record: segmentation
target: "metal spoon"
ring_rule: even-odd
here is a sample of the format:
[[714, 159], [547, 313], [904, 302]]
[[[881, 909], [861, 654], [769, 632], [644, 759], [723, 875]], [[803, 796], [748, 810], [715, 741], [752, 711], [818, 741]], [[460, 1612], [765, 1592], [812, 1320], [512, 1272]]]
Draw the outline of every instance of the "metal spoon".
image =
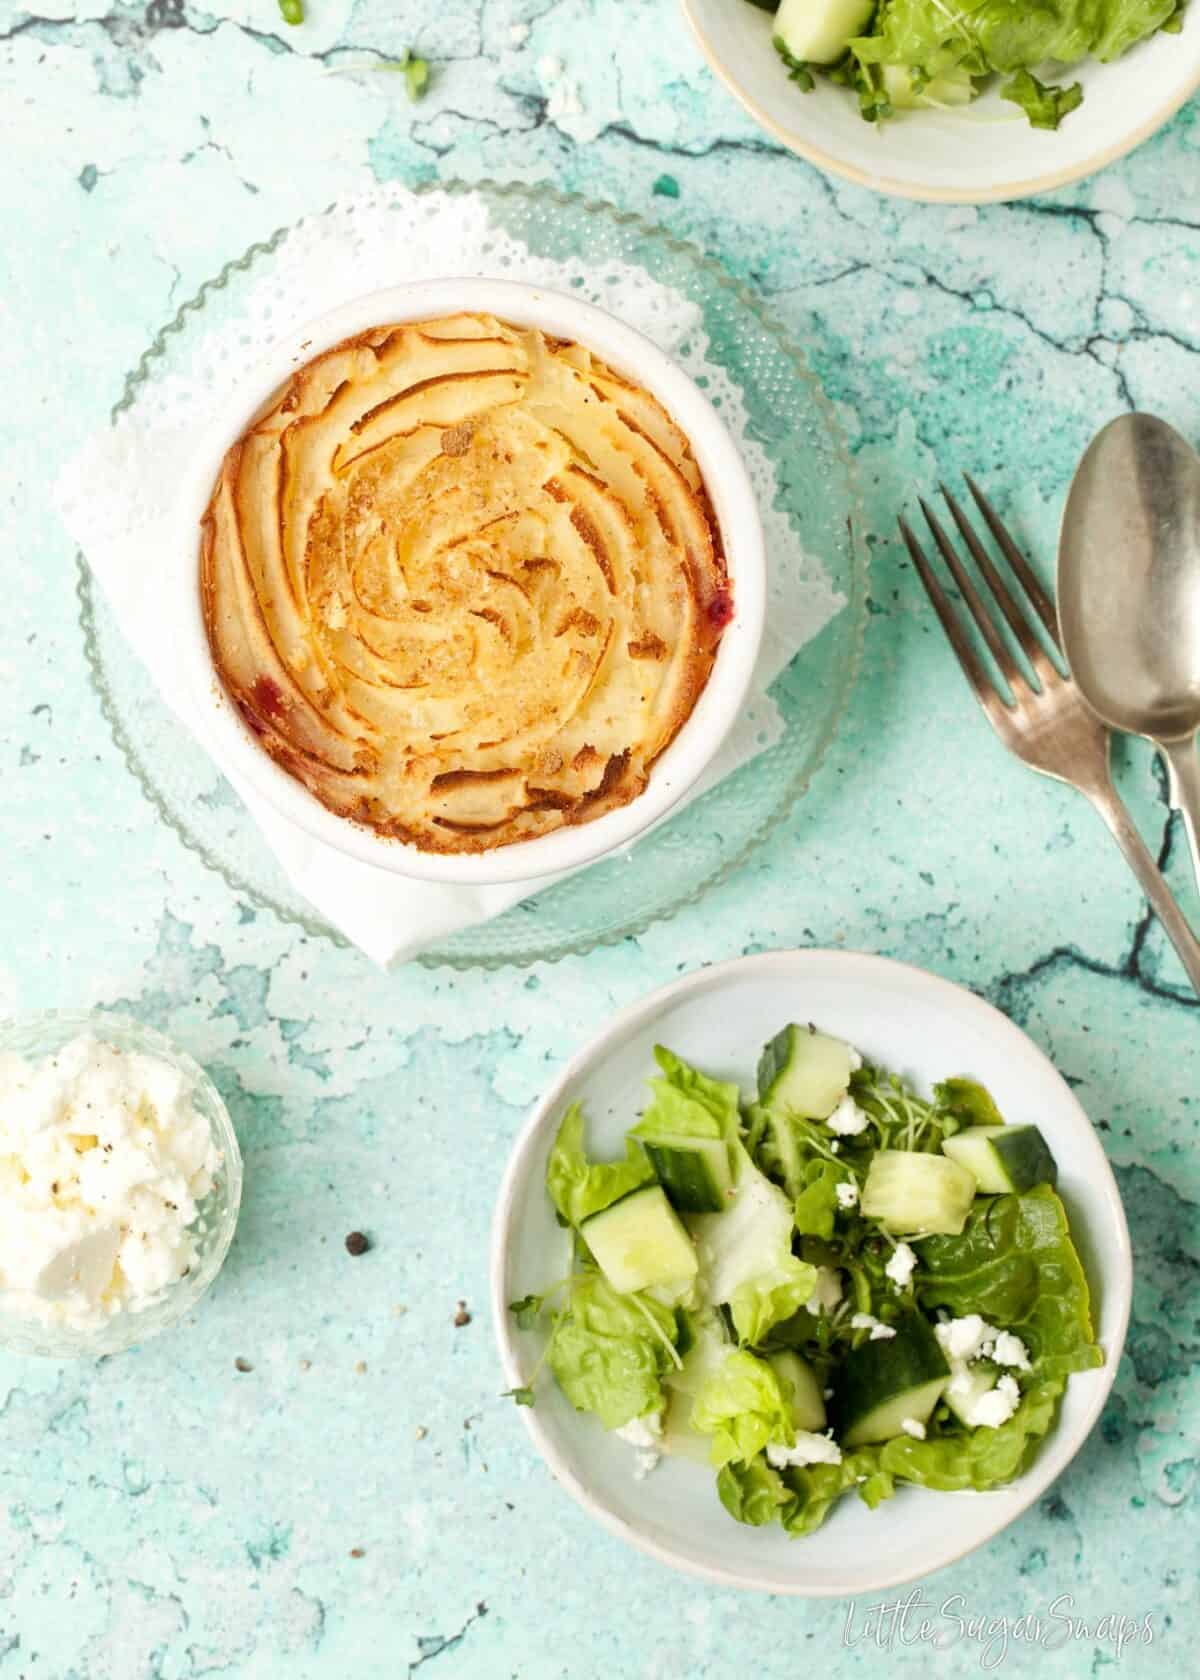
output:
[[1167, 764], [1171, 803], [1181, 812], [1199, 884], [1200, 880], [1200, 768], [1195, 739], [1200, 723], [1200, 457], [1171, 426], [1153, 416], [1135, 412], [1112, 421], [1091, 442], [1075, 474], [1064, 511], [1058, 557], [1057, 602], [1063, 645], [1075, 680], [1087, 703], [1111, 727], [1150, 738]]

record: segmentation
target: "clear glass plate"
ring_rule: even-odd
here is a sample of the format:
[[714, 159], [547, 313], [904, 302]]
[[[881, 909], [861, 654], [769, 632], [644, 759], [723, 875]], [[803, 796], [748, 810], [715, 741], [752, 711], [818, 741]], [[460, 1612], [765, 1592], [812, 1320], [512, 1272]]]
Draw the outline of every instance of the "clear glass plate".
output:
[[[844, 711], [859, 665], [866, 618], [867, 563], [859, 496], [853, 465], [831, 405], [796, 348], [751, 294], [696, 249], [633, 215], [542, 187], [438, 184], [432, 190], [482, 196], [493, 220], [537, 256], [638, 265], [697, 306], [713, 357], [741, 392], [753, 434], [774, 465], [783, 510], [802, 552], [818, 557], [845, 605], [777, 678], [770, 691], [786, 727], [766, 750], [620, 855], [592, 866], [488, 922], [463, 930], [419, 958], [428, 965], [497, 967], [553, 959], [623, 939], [680, 910], [733, 870], [789, 812], [819, 765]], [[140, 662], [132, 658], [82, 560], [78, 588], [89, 669], [116, 742], [160, 817], [236, 891], [310, 933], [345, 943], [292, 887], [231, 787], [165, 706]], [[237, 313], [239, 290], [261, 282], [291, 229], [283, 228], [224, 267], [163, 327], [129, 374], [113, 416], [133, 406], [152, 384], [185, 370], [207, 329]], [[768, 561], [776, 569], [796, 564], [795, 556], [774, 551]]]

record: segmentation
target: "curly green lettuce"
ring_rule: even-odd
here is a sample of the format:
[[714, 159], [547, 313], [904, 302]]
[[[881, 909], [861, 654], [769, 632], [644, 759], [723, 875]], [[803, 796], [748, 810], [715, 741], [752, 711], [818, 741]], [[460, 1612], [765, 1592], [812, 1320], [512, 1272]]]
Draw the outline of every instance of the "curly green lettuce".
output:
[[732, 1461], [744, 1463], [754, 1459], [770, 1442], [786, 1448], [795, 1444], [795, 1434], [788, 1401], [774, 1367], [748, 1352], [739, 1350], [728, 1353], [699, 1389], [691, 1412], [690, 1427], [698, 1433], [712, 1436], [711, 1461], [717, 1469]]
[[953, 0], [881, 0], [871, 17], [868, 32], [847, 42], [845, 55], [834, 64], [799, 64], [782, 38], [775, 43], [790, 79], [805, 89], [819, 73], [856, 90], [863, 115], [874, 122], [892, 115], [896, 108], [952, 106], [970, 98], [991, 76], [1003, 76], [1002, 96], [1020, 105], [1034, 127], [1052, 129], [1083, 100], [1080, 85], [1060, 86], [1037, 79], [1046, 66], [1071, 66], [1092, 59], [1110, 63], [1156, 32], [1178, 29], [1186, 0]]
[[577, 1410], [595, 1413], [606, 1429], [622, 1428], [634, 1419], [664, 1407], [663, 1375], [681, 1363], [674, 1347], [680, 1330], [675, 1313], [646, 1295], [619, 1295], [596, 1270], [572, 1278], [569, 1304], [556, 1318], [547, 1348], [546, 1361], [567, 1398]]
[[992, 1324], [1016, 1333], [1027, 1346], [1035, 1375], [1051, 1380], [1103, 1364], [1103, 1354], [1094, 1341], [1087, 1280], [1069, 1233], [1066, 1213], [1058, 1194], [1047, 1184], [1024, 1193], [976, 1198], [961, 1235], [929, 1237], [915, 1244], [919, 1257], [917, 1299], [928, 1312], [944, 1307], [953, 1317], [977, 1313]]
[[654, 1171], [641, 1149], [632, 1141], [627, 1142], [625, 1160], [613, 1163], [592, 1163], [583, 1149], [584, 1120], [581, 1104], [573, 1103], [564, 1114], [547, 1164], [546, 1187], [562, 1223], [578, 1229], [585, 1219], [603, 1210], [636, 1188], [656, 1181]]

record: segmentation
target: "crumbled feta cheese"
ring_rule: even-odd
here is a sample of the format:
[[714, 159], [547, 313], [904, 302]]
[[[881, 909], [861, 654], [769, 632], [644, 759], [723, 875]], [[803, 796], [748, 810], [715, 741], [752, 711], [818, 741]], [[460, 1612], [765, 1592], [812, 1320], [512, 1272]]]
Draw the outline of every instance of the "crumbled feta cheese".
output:
[[615, 1431], [617, 1436], [637, 1449], [632, 1473], [635, 1480], [642, 1480], [655, 1469], [661, 1458], [661, 1446], [664, 1427], [664, 1415], [661, 1409], [635, 1418]]
[[1020, 1401], [1020, 1392], [1017, 1382], [1011, 1375], [1006, 1374], [1000, 1377], [995, 1387], [981, 1396], [970, 1409], [966, 1421], [969, 1427], [999, 1427], [1013, 1415]]
[[3, 1057], [0, 1069], [0, 1289], [5, 1307], [19, 1317], [85, 1329], [99, 1327], [119, 1311], [142, 1311], [185, 1275], [196, 1255], [191, 1229], [221, 1161], [206, 1119], [194, 1106], [187, 1077], [161, 1057], [122, 1051], [85, 1034], [35, 1065], [18, 1056]]
[[863, 1059], [861, 1055], [854, 1046], [847, 1045], [850, 1065], [852, 1071], [857, 1071], [861, 1069], [863, 1065]]
[[[946, 1390], [947, 1396], [960, 1400], [970, 1394], [972, 1363], [986, 1357], [1016, 1369], [1030, 1369], [1028, 1351], [1021, 1339], [1010, 1332], [997, 1330], [975, 1313], [934, 1325], [935, 1333], [951, 1367], [951, 1377]], [[968, 1427], [998, 1427], [1010, 1418], [1020, 1401], [1020, 1391], [1014, 1377], [1006, 1373], [1000, 1377], [994, 1387], [980, 1395], [965, 1411], [963, 1418]]]
[[826, 1124], [830, 1130], [837, 1134], [845, 1136], [853, 1136], [861, 1134], [867, 1127], [869, 1123], [868, 1117], [858, 1106], [848, 1092], [827, 1119]]
[[904, 1418], [900, 1427], [904, 1433], [917, 1440], [924, 1440], [926, 1436], [926, 1427], [924, 1423], [912, 1418]]
[[957, 1361], [951, 1361], [952, 1375], [946, 1389], [946, 1394], [958, 1398], [968, 1392], [971, 1386], [971, 1378], [969, 1368], [965, 1362]]
[[904, 1242], [900, 1242], [884, 1268], [885, 1274], [898, 1290], [902, 1290], [908, 1286], [917, 1263], [917, 1258], [912, 1248]]
[[836, 1197], [840, 1208], [847, 1210], [857, 1205], [859, 1197], [859, 1191], [857, 1185], [850, 1181], [843, 1181], [836, 1186]]
[[632, 1420], [615, 1431], [619, 1438], [638, 1448], [655, 1449], [661, 1441], [663, 1433], [663, 1414], [660, 1410], [645, 1414]]
[[968, 1361], [979, 1357], [987, 1344], [993, 1342], [998, 1333], [977, 1314], [971, 1314], [934, 1325], [935, 1334], [948, 1359]]
[[542, 56], [538, 61], [536, 66], [539, 79], [543, 84], [550, 85], [562, 78], [564, 67], [562, 60], [552, 55], [547, 54]]
[[524, 22], [517, 22], [510, 25], [508, 33], [511, 44], [515, 47], [519, 47], [525, 44], [529, 38], [531, 31], [531, 26]]
[[888, 1339], [895, 1337], [897, 1332], [894, 1327], [885, 1324], [870, 1314], [862, 1312], [855, 1312], [850, 1321], [851, 1329], [868, 1329], [870, 1333], [870, 1340]]
[[840, 1152], [840, 1143], [836, 1139], [831, 1142], [830, 1147], [831, 1153], [836, 1154]]
[[996, 1336], [991, 1356], [998, 1364], [1022, 1370], [1030, 1370], [1030, 1365], [1027, 1347], [1021, 1339], [1011, 1332], [1002, 1331]]
[[833, 1440], [831, 1431], [821, 1434], [797, 1431], [794, 1448], [786, 1448], [770, 1442], [766, 1449], [767, 1459], [772, 1468], [779, 1469], [819, 1463], [837, 1464], [841, 1462], [842, 1454], [839, 1445]]
[[842, 1299], [843, 1289], [840, 1272], [835, 1268], [818, 1265], [813, 1290], [806, 1304], [809, 1311], [818, 1316], [831, 1312], [836, 1308]]

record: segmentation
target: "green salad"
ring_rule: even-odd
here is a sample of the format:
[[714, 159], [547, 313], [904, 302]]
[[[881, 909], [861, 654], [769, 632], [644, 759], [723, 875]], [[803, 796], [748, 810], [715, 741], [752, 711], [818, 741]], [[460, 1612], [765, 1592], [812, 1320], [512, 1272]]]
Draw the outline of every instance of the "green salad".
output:
[[992, 79], [998, 77], [1001, 96], [1021, 106], [1034, 127], [1052, 129], [1083, 101], [1080, 83], [1063, 84], [1052, 79], [1062, 69], [1090, 58], [1108, 63], [1157, 30], [1178, 31], [1187, 0], [748, 0], [758, 8], [775, 14], [774, 43], [789, 77], [807, 92], [819, 74], [855, 92], [864, 118], [877, 122], [903, 109], [956, 107], [968, 103]]
[[650, 1100], [616, 1162], [589, 1159], [580, 1105], [564, 1113], [547, 1164], [546, 1189], [573, 1246], [567, 1275], [510, 1306], [521, 1328], [544, 1335], [544, 1349], [529, 1385], [512, 1392], [518, 1404], [533, 1405], [547, 1371], [573, 1405], [632, 1443], [634, 1475], [647, 1473], [662, 1453], [683, 1455], [710, 1467], [722, 1505], [738, 1521], [810, 1534], [849, 1489], [874, 1509], [903, 1481], [941, 1490], [997, 1488], [1022, 1472], [1050, 1427], [1070, 1374], [1103, 1363], [1090, 1326], [1088, 1286], [1055, 1187], [1055, 1161], [1035, 1124], [1006, 1125], [985, 1088], [965, 1077], [944, 1080], [929, 1103], [836, 1038], [793, 1023], [766, 1044], [752, 1097], [658, 1047]]

